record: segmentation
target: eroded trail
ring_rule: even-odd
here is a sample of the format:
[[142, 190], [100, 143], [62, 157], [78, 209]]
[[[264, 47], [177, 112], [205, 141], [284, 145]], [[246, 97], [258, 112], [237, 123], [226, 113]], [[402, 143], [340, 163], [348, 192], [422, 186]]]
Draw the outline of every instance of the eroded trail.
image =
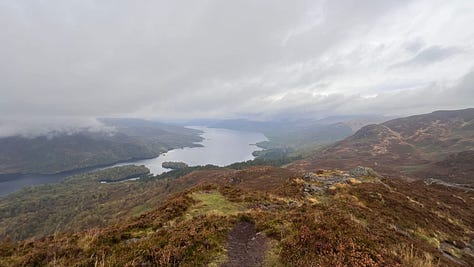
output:
[[259, 233], [257, 233], [253, 224], [248, 222], [238, 222], [230, 232], [227, 238], [228, 261], [222, 266], [228, 267], [241, 266], [263, 266], [264, 258], [267, 245], [267, 241], [265, 236]]

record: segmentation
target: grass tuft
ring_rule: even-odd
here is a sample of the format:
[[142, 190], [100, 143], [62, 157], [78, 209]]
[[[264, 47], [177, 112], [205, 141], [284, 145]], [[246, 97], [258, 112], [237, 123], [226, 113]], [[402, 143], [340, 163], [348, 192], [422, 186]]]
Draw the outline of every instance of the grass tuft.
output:
[[439, 264], [430, 253], [425, 252], [420, 255], [415, 249], [413, 245], [409, 246], [405, 244], [400, 244], [402, 245], [397, 246], [394, 252], [397, 256], [401, 259], [403, 266], [407, 266], [428, 267], [433, 267], [440, 266]]

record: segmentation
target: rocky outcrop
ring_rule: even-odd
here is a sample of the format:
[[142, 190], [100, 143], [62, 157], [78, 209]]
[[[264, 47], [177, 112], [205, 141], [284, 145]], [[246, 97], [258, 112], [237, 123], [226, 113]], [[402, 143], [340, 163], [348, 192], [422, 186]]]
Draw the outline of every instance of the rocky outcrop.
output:
[[327, 170], [319, 169], [316, 173], [310, 172], [304, 173], [302, 177], [301, 177], [304, 182], [303, 185], [303, 191], [308, 194], [319, 194], [327, 192], [327, 191], [332, 192], [350, 185], [354, 186], [355, 185], [362, 183], [361, 178], [367, 181], [376, 179], [381, 176], [372, 169], [367, 167], [358, 166], [349, 172], [345, 172], [336, 170]]
[[368, 176], [369, 177], [378, 177], [379, 175], [371, 168], [359, 166], [355, 167], [357, 168], [352, 169], [349, 173], [351, 176], [356, 177]]

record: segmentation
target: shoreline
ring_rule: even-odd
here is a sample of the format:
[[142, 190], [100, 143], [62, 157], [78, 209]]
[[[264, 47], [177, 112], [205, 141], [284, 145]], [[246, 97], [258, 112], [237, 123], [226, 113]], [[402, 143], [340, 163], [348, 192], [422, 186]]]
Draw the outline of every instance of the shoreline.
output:
[[161, 152], [157, 155], [149, 157], [140, 157], [123, 160], [116, 161], [111, 163], [101, 164], [84, 167], [67, 170], [56, 172], [32, 173], [25, 173], [21, 172], [13, 173], [0, 173], [0, 182], [5, 182], [10, 181], [15, 179], [13, 178], [9, 179], [5, 179], [6, 176], [10, 177], [14, 176], [18, 177], [23, 176], [60, 176], [67, 175], [69, 176], [81, 173], [84, 173], [113, 166], [113, 165], [125, 163], [131, 163], [135, 161], [154, 159], [173, 150], [178, 149], [200, 147], [204, 147], [200, 144], [196, 144], [192, 146], [185, 146], [173, 148], [165, 151]]

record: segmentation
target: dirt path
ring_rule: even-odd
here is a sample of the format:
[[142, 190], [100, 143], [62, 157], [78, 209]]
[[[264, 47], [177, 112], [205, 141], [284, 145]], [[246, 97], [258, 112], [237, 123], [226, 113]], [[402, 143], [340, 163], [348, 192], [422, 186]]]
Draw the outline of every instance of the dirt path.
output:
[[227, 267], [232, 267], [236, 266], [241, 267], [262, 266], [263, 264], [267, 243], [265, 236], [259, 233], [257, 233], [253, 224], [248, 222], [238, 222], [232, 229], [227, 238], [228, 261], [222, 266]]

